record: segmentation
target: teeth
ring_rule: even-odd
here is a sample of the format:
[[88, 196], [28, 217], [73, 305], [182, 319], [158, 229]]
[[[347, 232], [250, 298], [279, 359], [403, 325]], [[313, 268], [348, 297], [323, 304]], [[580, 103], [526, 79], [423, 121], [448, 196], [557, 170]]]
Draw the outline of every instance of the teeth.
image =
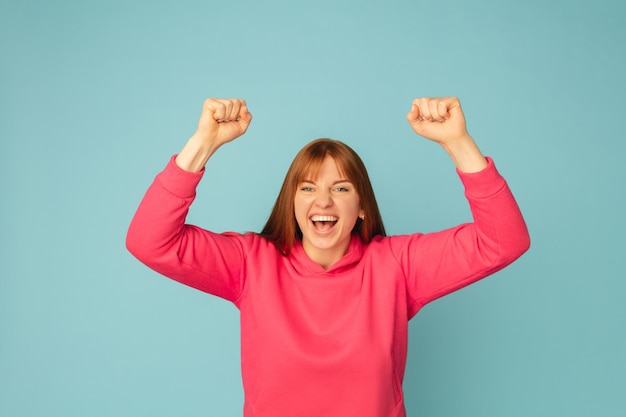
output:
[[330, 222], [330, 221], [334, 222], [338, 220], [338, 218], [334, 216], [326, 216], [316, 215], [311, 217], [311, 220], [315, 222], [319, 221], [322, 222]]

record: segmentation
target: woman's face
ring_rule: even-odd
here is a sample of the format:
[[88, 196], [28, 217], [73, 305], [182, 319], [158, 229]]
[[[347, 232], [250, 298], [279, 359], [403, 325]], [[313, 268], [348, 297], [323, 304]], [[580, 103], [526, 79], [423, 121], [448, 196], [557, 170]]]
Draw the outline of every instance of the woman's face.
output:
[[326, 269], [342, 257], [346, 252], [350, 243], [351, 233], [359, 216], [363, 214], [360, 205], [360, 199], [354, 186], [348, 179], [342, 176], [333, 157], [327, 156], [323, 162], [317, 178], [307, 178], [298, 185], [294, 202], [296, 219], [302, 233], [302, 242], [304, 250], [310, 258]]

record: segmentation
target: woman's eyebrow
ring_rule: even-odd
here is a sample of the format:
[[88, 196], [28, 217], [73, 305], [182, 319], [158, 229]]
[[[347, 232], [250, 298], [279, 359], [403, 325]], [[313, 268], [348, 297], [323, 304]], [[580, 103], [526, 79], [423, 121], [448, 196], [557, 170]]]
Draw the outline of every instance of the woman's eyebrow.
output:
[[[341, 179], [333, 182], [332, 185], [335, 185], [341, 183], [353, 183], [348, 179]], [[300, 182], [301, 183], [305, 183], [316, 184], [316, 182], [312, 180], [305, 179]]]

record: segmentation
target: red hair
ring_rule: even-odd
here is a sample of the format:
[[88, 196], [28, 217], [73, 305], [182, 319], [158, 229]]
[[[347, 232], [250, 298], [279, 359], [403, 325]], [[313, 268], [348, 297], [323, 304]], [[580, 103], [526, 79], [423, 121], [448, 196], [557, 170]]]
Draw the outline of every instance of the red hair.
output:
[[298, 184], [307, 178], [316, 178], [324, 160], [328, 156], [332, 157], [336, 163], [339, 170], [354, 186], [359, 197], [364, 215], [363, 219], [358, 219], [351, 234], [359, 235], [363, 242], [368, 242], [376, 235], [385, 236], [385, 231], [372, 186], [365, 166], [361, 159], [355, 151], [342, 142], [330, 139], [317, 139], [306, 145], [295, 157], [286, 175], [280, 191], [266, 224], [260, 234], [267, 239], [273, 242], [280, 251], [285, 255], [289, 253], [295, 242], [302, 239], [302, 233], [297, 223], [294, 208], [294, 202]]

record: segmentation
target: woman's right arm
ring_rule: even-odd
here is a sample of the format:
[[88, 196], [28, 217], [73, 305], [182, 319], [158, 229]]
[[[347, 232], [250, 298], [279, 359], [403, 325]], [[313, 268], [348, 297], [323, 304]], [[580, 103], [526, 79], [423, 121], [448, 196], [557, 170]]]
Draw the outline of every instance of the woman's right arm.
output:
[[252, 118], [243, 100], [207, 99], [204, 104], [197, 131], [189, 140], [181, 152], [171, 160], [163, 171], [159, 173], [145, 195], [129, 227], [126, 242], [128, 250], [141, 261], [156, 271], [185, 284], [232, 301], [239, 296], [242, 286], [240, 271], [245, 252], [239, 235], [214, 233], [185, 223], [188, 210], [195, 197], [195, 190], [204, 172], [203, 168], [211, 155], [222, 145], [245, 133]]

